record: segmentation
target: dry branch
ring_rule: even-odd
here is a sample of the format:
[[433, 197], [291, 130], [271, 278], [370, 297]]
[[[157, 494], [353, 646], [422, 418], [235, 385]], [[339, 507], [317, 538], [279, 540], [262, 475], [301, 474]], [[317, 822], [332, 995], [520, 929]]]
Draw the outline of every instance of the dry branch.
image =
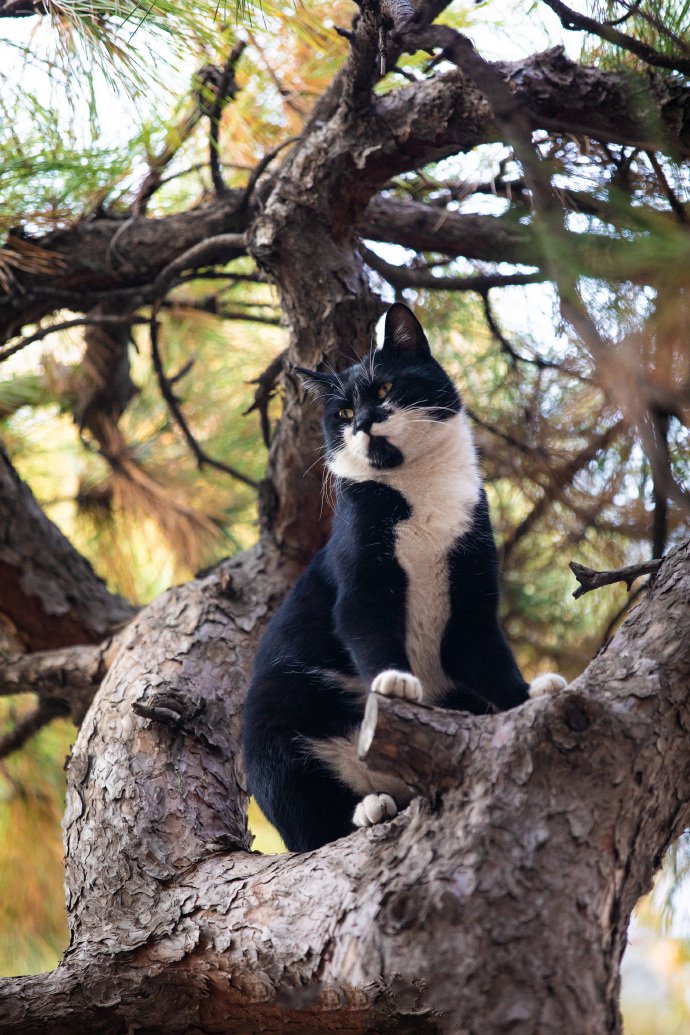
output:
[[41, 701], [31, 712], [20, 718], [14, 727], [0, 736], [0, 760], [20, 749], [39, 731], [59, 716], [65, 716], [69, 714], [69, 710], [58, 701]]
[[657, 573], [662, 563], [662, 559], [654, 559], [643, 563], [626, 566], [618, 569], [598, 571], [575, 562], [570, 562], [569, 566], [580, 585], [572, 594], [574, 598], [578, 598], [587, 593], [601, 587], [619, 582], [625, 582], [629, 592], [634, 581], [644, 575]]
[[613, 44], [634, 54], [648, 64], [657, 67], [678, 71], [686, 75], [690, 74], [690, 59], [677, 55], [666, 54], [635, 38], [614, 28], [613, 23], [594, 19], [575, 11], [560, 0], [543, 0], [559, 17], [564, 28], [589, 32]]

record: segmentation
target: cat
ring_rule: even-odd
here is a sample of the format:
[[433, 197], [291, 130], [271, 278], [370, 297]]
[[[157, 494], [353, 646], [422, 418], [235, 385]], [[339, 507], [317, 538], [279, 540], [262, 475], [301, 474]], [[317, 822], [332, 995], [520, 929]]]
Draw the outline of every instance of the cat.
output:
[[515, 707], [532, 695], [553, 692], [565, 685], [561, 676], [546, 674], [527, 687], [498, 622], [499, 566], [488, 509], [470, 428], [456, 387], [432, 354], [422, 326], [408, 307], [398, 302], [387, 311], [383, 344], [364, 360], [339, 374], [296, 369], [323, 404], [327, 466], [335, 480], [335, 508], [331, 538], [298, 580], [267, 629], [259, 648], [245, 706], [243, 745], [249, 786], [264, 814], [279, 831], [289, 851], [309, 850], [392, 816], [412, 798], [400, 779], [369, 770], [356, 754], [357, 735], [368, 691], [482, 715]]

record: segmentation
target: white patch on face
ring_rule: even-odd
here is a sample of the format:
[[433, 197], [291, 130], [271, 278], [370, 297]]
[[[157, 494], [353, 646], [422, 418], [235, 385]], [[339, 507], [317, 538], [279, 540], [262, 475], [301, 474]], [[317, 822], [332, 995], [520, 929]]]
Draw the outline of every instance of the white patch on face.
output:
[[362, 431], [354, 433], [351, 425], [344, 429], [342, 444], [337, 453], [326, 461], [330, 471], [338, 477], [356, 481], [368, 481], [375, 477], [375, 471], [368, 459], [368, 453], [369, 435]]

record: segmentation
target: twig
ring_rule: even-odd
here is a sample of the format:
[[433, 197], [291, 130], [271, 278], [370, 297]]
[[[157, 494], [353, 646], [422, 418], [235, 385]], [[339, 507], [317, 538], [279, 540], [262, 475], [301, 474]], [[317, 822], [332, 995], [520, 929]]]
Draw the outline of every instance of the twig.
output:
[[555, 361], [547, 360], [537, 356], [525, 356], [517, 351], [504, 335], [494, 315], [489, 299], [488, 290], [482, 293], [482, 297], [486, 320], [492, 334], [509, 357], [514, 367], [518, 362], [534, 366], [541, 370], [548, 369], [554, 369], [585, 384], [591, 383], [591, 379]]
[[243, 412], [243, 416], [249, 415], [256, 409], [259, 414], [263, 441], [267, 449], [270, 445], [270, 425], [268, 413], [268, 406], [275, 392], [276, 384], [278, 378], [283, 369], [288, 350], [285, 350], [275, 357], [259, 377], [248, 383], [257, 385], [253, 403]]
[[191, 431], [182, 412], [179, 401], [172, 389], [171, 384], [164, 371], [161, 358], [158, 341], [158, 307], [154, 306], [150, 322], [150, 331], [152, 360], [161, 392], [173, 418], [182, 432], [195, 458], [199, 469], [209, 466], [224, 472], [248, 486], [258, 490], [258, 483], [235, 468], [211, 457], [201, 447]]
[[545, 465], [549, 470], [549, 484], [542, 487], [542, 495], [534, 505], [532, 509], [505, 539], [501, 553], [503, 565], [507, 565], [509, 558], [516, 547], [550, 508], [558, 502], [564, 502], [565, 491], [572, 486], [577, 475], [601, 452], [608, 449], [625, 427], [625, 421], [621, 418], [588, 443], [584, 449], [560, 467], [552, 468], [547, 459]]
[[34, 710], [22, 718], [15, 727], [0, 737], [0, 758], [4, 758], [22, 747], [33, 736], [55, 718], [59, 716], [65, 717], [69, 715], [69, 708], [60, 701], [40, 701]]
[[366, 263], [396, 288], [413, 287], [427, 288], [437, 290], [474, 291], [482, 294], [494, 287], [521, 286], [543, 281], [547, 277], [542, 273], [488, 274], [465, 277], [447, 276], [435, 276], [426, 270], [394, 265], [388, 262], [366, 247], [360, 246], [361, 253]]
[[657, 559], [608, 571], [597, 571], [575, 562], [570, 562], [569, 566], [580, 585], [572, 594], [576, 599], [583, 595], [600, 587], [618, 582], [625, 582], [629, 592], [634, 581], [639, 577], [646, 574], [655, 574], [663, 563], [663, 559]]
[[690, 59], [664, 54], [656, 50], [651, 46], [625, 33], [619, 31], [609, 24], [599, 22], [594, 19], [578, 13], [559, 0], [543, 0], [559, 17], [565, 29], [587, 31], [634, 54], [650, 65], [690, 74]]
[[[145, 214], [148, 202], [152, 196], [164, 183], [163, 172], [175, 157], [182, 146], [189, 138], [198, 124], [202, 116], [201, 106], [197, 99], [168, 132], [166, 138], [160, 151], [150, 159], [148, 172], [144, 178], [138, 190], [132, 206], [132, 211], [136, 216]], [[167, 180], [181, 174], [177, 173]]]
[[252, 171], [237, 210], [242, 211], [248, 206], [259, 179], [269, 165], [280, 152], [291, 144], [301, 139], [300, 136], [293, 136], [288, 138], [267, 152]]
[[641, 0], [634, 0], [634, 3], [631, 4], [625, 14], [616, 19], [607, 19], [603, 21], [603, 24], [611, 26], [616, 26], [622, 24], [638, 11], [641, 4]]
[[236, 43], [227, 59], [220, 78], [215, 88], [215, 95], [213, 104], [207, 112], [210, 121], [209, 138], [209, 163], [213, 185], [217, 195], [225, 192], [227, 188], [222, 175], [220, 163], [219, 148], [219, 135], [220, 121], [224, 107], [237, 91], [237, 85], [234, 78], [234, 72], [238, 61], [246, 46], [246, 42], [242, 39]]
[[670, 206], [678, 221], [682, 225], [686, 225], [688, 221], [687, 214], [685, 207], [675, 193], [667, 177], [663, 168], [656, 155], [653, 151], [645, 151], [646, 155], [666, 196]]
[[[252, 313], [249, 309], [245, 311], [237, 311], [225, 308], [222, 303], [215, 295], [210, 298], [197, 301], [189, 300], [168, 299], [159, 303], [159, 307], [174, 310], [182, 310], [207, 313], [226, 321], [238, 321], [251, 322], [271, 326], [280, 326], [280, 317]], [[237, 301], [234, 305], [242, 305]]]
[[59, 322], [43, 328], [7, 347], [0, 354], [0, 363], [12, 356], [29, 345], [45, 338], [51, 334], [81, 326], [115, 325], [147, 323], [147, 319], [129, 314], [121, 315], [99, 315], [85, 316], [71, 320]]

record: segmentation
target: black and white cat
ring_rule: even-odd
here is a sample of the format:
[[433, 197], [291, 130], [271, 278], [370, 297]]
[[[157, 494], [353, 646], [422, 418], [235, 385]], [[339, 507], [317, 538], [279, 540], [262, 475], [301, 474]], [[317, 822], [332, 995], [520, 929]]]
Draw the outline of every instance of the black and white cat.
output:
[[565, 680], [552, 674], [539, 677], [528, 689], [498, 623], [498, 559], [470, 428], [456, 388], [431, 353], [421, 325], [406, 305], [394, 304], [387, 313], [383, 345], [367, 359], [339, 374], [299, 371], [323, 400], [327, 466], [335, 477], [335, 511], [331, 538], [305, 571], [269, 625], [259, 649], [245, 708], [244, 751], [250, 790], [291, 851], [311, 849], [393, 815], [412, 798], [402, 781], [370, 770], [358, 759], [356, 746], [365, 695], [370, 691], [480, 714], [509, 709], [533, 695], [560, 690]]

